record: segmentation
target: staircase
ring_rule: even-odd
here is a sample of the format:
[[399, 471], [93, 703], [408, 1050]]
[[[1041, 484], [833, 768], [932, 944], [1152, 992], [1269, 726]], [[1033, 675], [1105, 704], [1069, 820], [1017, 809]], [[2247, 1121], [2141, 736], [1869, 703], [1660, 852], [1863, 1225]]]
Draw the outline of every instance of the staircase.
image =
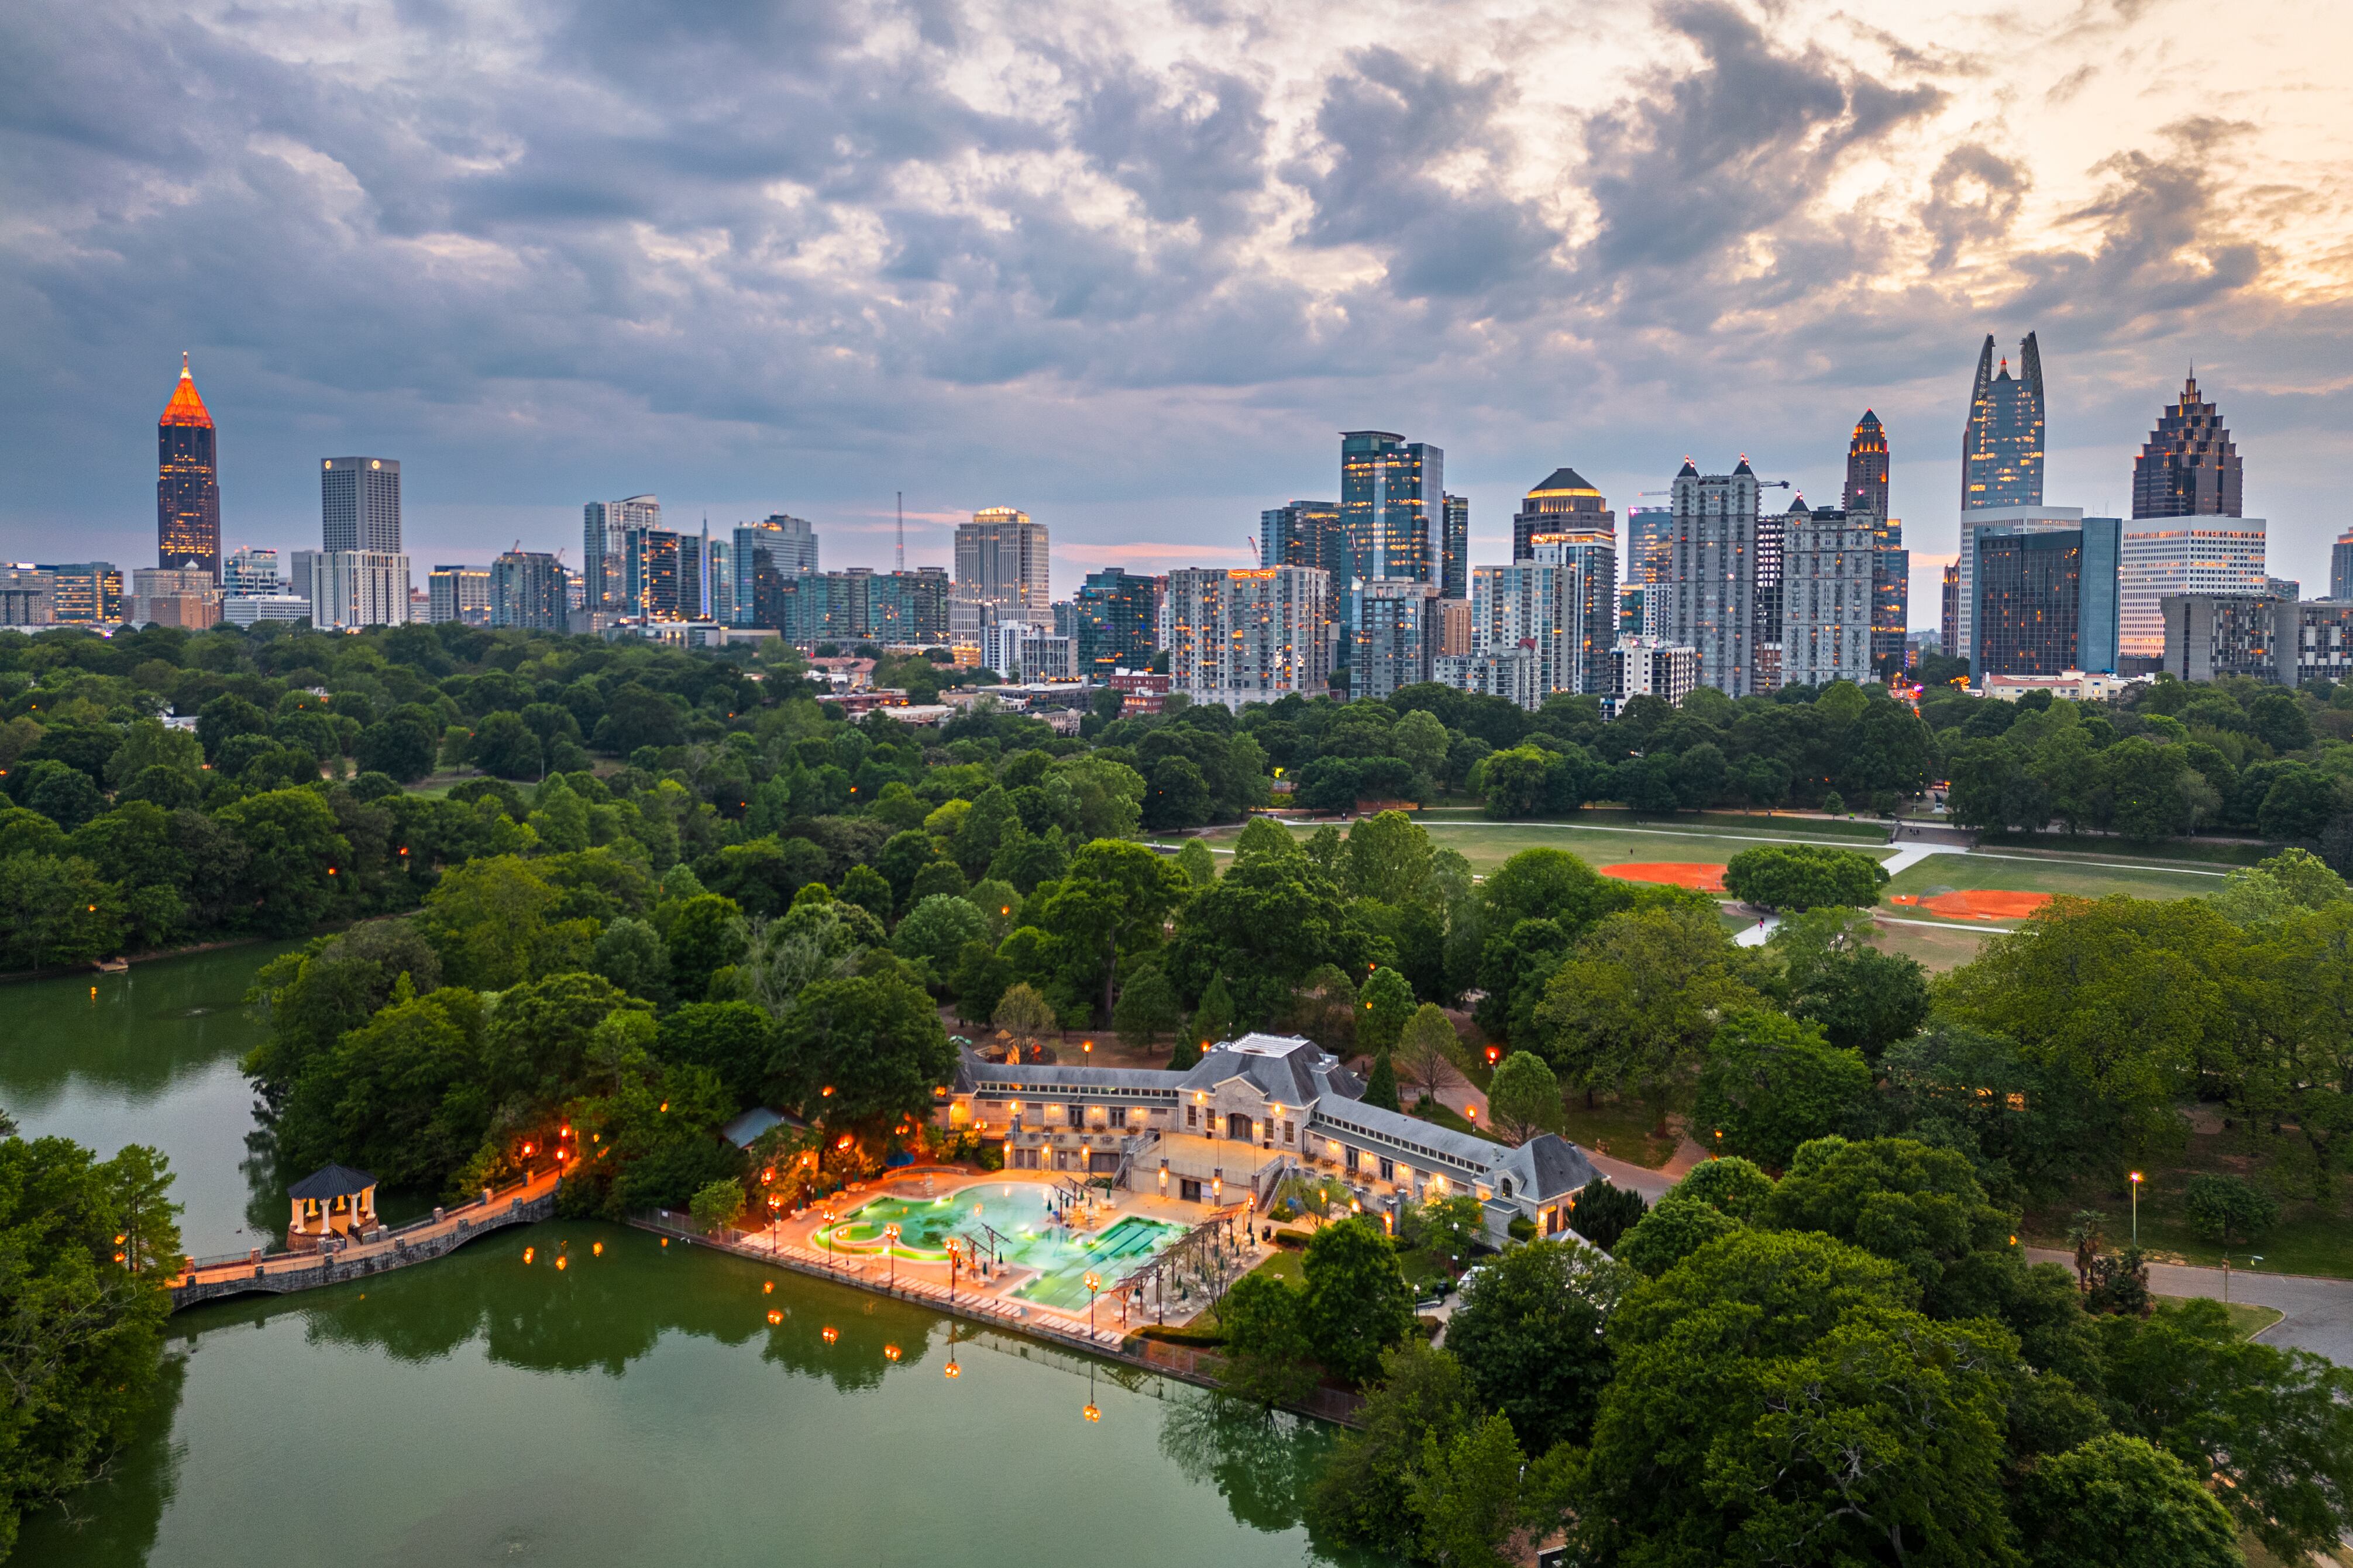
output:
[[1158, 1142], [1160, 1135], [1157, 1131], [1149, 1131], [1142, 1134], [1129, 1137], [1123, 1141], [1120, 1163], [1112, 1179], [1113, 1188], [1127, 1187], [1139, 1162], [1148, 1157]]

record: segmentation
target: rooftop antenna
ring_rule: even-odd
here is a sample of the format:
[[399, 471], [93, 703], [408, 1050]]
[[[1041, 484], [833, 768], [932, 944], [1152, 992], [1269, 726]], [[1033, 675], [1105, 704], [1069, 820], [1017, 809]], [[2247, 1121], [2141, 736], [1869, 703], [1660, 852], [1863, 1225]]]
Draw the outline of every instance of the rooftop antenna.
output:
[[896, 554], [896, 570], [902, 574], [905, 570], [903, 516], [903, 491], [896, 491], [897, 526]]

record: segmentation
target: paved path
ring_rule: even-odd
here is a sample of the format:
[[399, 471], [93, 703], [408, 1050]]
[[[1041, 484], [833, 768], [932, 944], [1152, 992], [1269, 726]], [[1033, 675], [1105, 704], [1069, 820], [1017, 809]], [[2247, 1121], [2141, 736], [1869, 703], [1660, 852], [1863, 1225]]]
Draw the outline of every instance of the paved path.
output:
[[[2280, 1321], [2258, 1335], [2265, 1343], [2310, 1351], [2341, 1365], [2353, 1365], [2353, 1280], [2232, 1269], [2228, 1281], [2229, 1300], [2274, 1308], [2285, 1314]], [[2220, 1268], [2153, 1263], [2148, 1269], [2151, 1291], [2162, 1296], [2224, 1298], [2224, 1275]], [[2073, 1267], [2072, 1255], [2062, 1250], [2029, 1248], [2030, 1258]]]

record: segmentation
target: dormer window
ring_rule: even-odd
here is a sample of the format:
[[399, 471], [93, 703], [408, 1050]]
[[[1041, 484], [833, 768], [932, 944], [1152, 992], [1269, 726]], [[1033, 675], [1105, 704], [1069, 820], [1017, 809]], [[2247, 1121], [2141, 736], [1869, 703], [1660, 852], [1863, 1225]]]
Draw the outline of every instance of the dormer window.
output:
[[1499, 1190], [1502, 1196], [1507, 1199], [1514, 1195], [1512, 1182], [1507, 1176], [1501, 1181]]

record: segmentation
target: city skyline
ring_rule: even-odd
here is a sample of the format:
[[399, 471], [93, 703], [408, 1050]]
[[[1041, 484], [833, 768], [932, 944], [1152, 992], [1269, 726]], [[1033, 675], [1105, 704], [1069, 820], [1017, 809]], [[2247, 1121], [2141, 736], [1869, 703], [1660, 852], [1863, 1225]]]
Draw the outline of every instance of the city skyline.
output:
[[[0, 174], [16, 220], [0, 258], [19, 304], [0, 363], [14, 475], [0, 550], [70, 537], [74, 554], [131, 560], [141, 497], [122, 463], [171, 355], [192, 347], [231, 437], [224, 543], [294, 544], [308, 510], [306, 466], [326, 452], [399, 452], [413, 552], [452, 559], [473, 540], [557, 548], [582, 499], [653, 491], [716, 528], [784, 510], [826, 526], [842, 563], [888, 565], [893, 490], [907, 491], [911, 554], [941, 561], [954, 522], [1003, 497], [1054, 527], [1058, 583], [1093, 566], [1229, 563], [1269, 503], [1329, 490], [1318, 433], [1376, 425], [1444, 444], [1483, 560], [1531, 479], [1568, 463], [1620, 502], [1664, 485], [1683, 450], [1734, 447], [1827, 502], [1853, 409], [1870, 404], [1897, 441], [1894, 488], [1929, 598], [1947, 520], [1902, 500], [1958, 495], [1956, 383], [1985, 332], [2038, 330], [2052, 377], [2046, 495], [2121, 516], [2151, 395], [2191, 360], [2230, 395], [2237, 441], [2261, 463], [2244, 506], [2276, 521], [2279, 570], [2321, 579], [2353, 389], [2339, 385], [2344, 205], [2327, 195], [2353, 128], [2336, 82], [2353, 54], [2347, 19], [2306, 4], [2259, 4], [2196, 62], [2166, 52], [2182, 2], [2036, 17], [1987, 5], [1853, 24], [1830, 5], [1607, 6], [1568, 17], [1408, 14], [1368, 48], [1319, 9], [1077, 21], [973, 12], [971, 34], [844, 21], [813, 56], [748, 19], [718, 68], [652, 17], [596, 17], [575, 37], [521, 12], [368, 13], [379, 45], [354, 51], [290, 22], [156, 21], [105, 3], [0, 22], [28, 77]], [[269, 87], [316, 61], [337, 75], [333, 114]], [[964, 157], [974, 174], [954, 211], [919, 179], [928, 158]], [[1003, 61], [967, 60], [960, 37], [1001, 37]], [[157, 74], [177, 48], [204, 89]]]

